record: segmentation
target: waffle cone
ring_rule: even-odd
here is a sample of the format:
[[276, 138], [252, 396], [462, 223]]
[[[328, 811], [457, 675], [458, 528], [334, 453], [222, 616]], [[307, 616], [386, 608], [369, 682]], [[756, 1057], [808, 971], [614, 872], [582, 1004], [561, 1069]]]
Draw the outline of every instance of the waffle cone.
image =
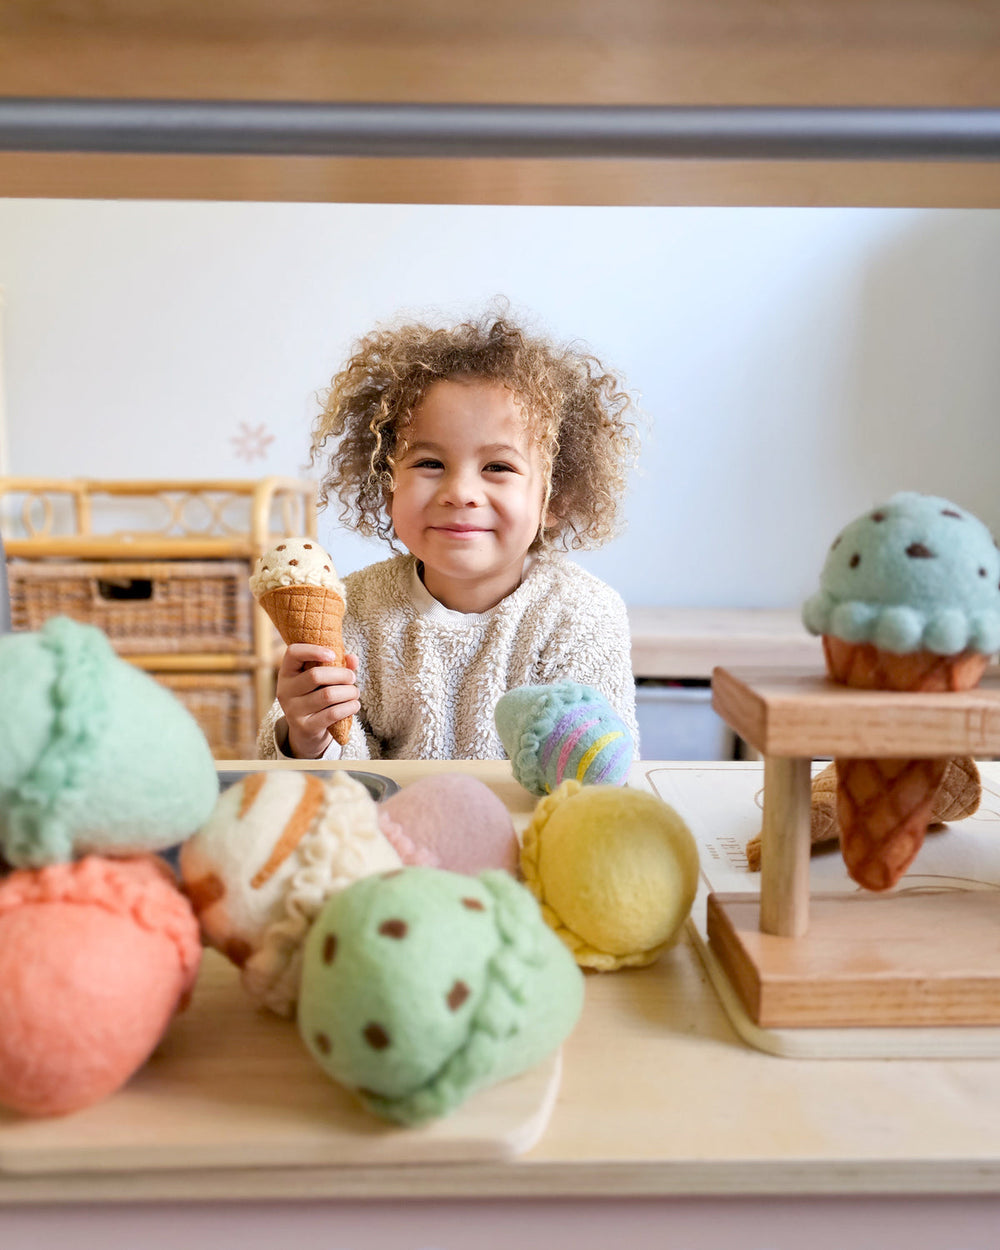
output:
[[964, 651], [952, 656], [943, 656], [927, 651], [901, 654], [885, 651], [869, 643], [850, 643], [829, 635], [824, 635], [822, 641], [829, 675], [835, 682], [856, 688], [916, 692], [946, 692], [972, 689], [977, 685], [987, 667], [988, 657], [976, 652]]
[[[978, 808], [981, 799], [982, 785], [978, 767], [969, 755], [946, 760], [942, 780], [933, 797], [929, 819], [931, 825], [953, 822], [971, 816]], [[814, 848], [840, 839], [840, 827], [837, 813], [838, 785], [836, 765], [832, 762], [813, 778], [811, 789], [810, 841]], [[745, 850], [749, 871], [760, 871], [762, 835], [758, 833], [747, 842]]]
[[948, 759], [928, 759], [846, 758], [836, 760], [837, 804], [841, 851], [850, 876], [859, 884], [872, 891], [886, 890], [895, 884], [906, 871], [919, 851], [930, 823], [934, 798], [941, 785]]
[[[934, 801], [948, 771], [949, 759], [879, 759], [847, 758], [836, 760], [837, 806], [841, 849], [849, 875], [863, 887], [875, 891], [887, 890], [899, 880], [917, 855], [934, 812]], [[834, 681], [856, 688], [910, 692], [946, 692], [973, 689], [986, 669], [988, 657], [968, 651], [945, 657], [928, 651], [901, 654], [885, 651], [869, 643], [849, 643], [829, 635], [822, 637], [828, 672]]]
[[[299, 642], [325, 646], [336, 653], [338, 666], [345, 664], [342, 625], [345, 609], [344, 599], [335, 591], [314, 585], [297, 585], [277, 588], [266, 592], [259, 599], [260, 604], [274, 624], [286, 645]], [[332, 737], [341, 747], [347, 744], [353, 716], [336, 722], [330, 729]]]

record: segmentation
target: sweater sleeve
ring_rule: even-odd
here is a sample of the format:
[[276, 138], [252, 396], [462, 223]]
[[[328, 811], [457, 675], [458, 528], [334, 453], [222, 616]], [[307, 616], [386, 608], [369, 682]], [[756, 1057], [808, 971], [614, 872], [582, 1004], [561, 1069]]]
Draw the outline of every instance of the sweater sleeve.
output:
[[631, 662], [631, 635], [625, 604], [619, 595], [604, 583], [582, 587], [570, 609], [561, 614], [558, 624], [542, 650], [537, 671], [539, 684], [567, 679], [591, 686], [605, 696], [631, 733], [635, 747], [634, 758], [640, 759], [639, 733], [636, 715], [635, 683]]
[[[287, 726], [280, 705], [276, 699], [261, 724], [257, 739], [257, 751], [259, 759], [295, 759], [287, 753]], [[377, 757], [377, 745], [365, 729], [358, 715], [353, 717], [347, 744], [343, 748], [334, 742], [323, 755], [322, 759], [365, 760]]]

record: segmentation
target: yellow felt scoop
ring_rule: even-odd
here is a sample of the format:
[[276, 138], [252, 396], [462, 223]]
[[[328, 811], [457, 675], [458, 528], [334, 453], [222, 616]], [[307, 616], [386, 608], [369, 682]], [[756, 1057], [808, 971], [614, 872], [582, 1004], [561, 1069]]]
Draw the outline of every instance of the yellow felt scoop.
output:
[[525, 882], [540, 904], [543, 918], [570, 950], [579, 966], [603, 972], [649, 964], [677, 937], [694, 901], [699, 869], [697, 846], [687, 825], [673, 808], [652, 794], [623, 785], [585, 785], [570, 778], [538, 803], [523, 836], [521, 867]]

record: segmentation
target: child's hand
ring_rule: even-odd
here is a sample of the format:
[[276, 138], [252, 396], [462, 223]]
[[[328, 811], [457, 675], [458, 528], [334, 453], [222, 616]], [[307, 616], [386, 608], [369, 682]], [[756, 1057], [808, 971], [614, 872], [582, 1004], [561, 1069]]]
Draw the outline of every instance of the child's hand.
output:
[[326, 648], [312, 644], [294, 643], [286, 649], [277, 677], [276, 693], [288, 726], [288, 754], [298, 759], [316, 759], [321, 757], [333, 739], [329, 728], [336, 722], [358, 713], [360, 709], [359, 692], [354, 680], [359, 658], [350, 652], [345, 657], [345, 667], [336, 667], [336, 655]]

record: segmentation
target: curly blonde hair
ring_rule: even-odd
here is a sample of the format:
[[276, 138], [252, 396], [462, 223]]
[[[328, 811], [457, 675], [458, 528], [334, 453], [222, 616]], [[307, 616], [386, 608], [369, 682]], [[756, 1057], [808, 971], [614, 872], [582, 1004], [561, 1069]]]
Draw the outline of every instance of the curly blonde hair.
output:
[[341, 501], [340, 521], [367, 536], [378, 536], [395, 545], [388, 505], [394, 486], [395, 460], [409, 422], [430, 385], [445, 379], [483, 379], [506, 386], [517, 400], [541, 454], [551, 525], [540, 532], [531, 549], [552, 544], [577, 549], [603, 545], [617, 530], [627, 472], [639, 450], [635, 425], [626, 419], [633, 406], [618, 377], [588, 353], [529, 334], [505, 316], [494, 312], [447, 329], [412, 322], [393, 328], [379, 328], [359, 340], [347, 363], [333, 378], [313, 428], [312, 465], [331, 438], [338, 441], [320, 485], [320, 506], [327, 507], [333, 494]]

